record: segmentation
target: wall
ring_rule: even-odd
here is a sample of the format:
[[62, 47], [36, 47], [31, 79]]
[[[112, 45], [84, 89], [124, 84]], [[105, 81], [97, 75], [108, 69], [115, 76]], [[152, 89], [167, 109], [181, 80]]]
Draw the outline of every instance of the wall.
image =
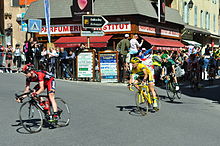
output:
[[[189, 25], [195, 26], [194, 13], [195, 15], [195, 6], [197, 6], [197, 27], [201, 28], [200, 15], [201, 10], [203, 10], [205, 12], [209, 12], [210, 16], [210, 28], [208, 29], [206, 29], [212, 33], [212, 34], [216, 34], [217, 36], [219, 28], [218, 24], [219, 18], [218, 19], [219, 13], [219, 0], [192, 0], [194, 4], [192, 9], [189, 10]], [[183, 3], [186, 2], [188, 3], [191, 0], [173, 0], [173, 2], [171, 6], [171, 8], [177, 9], [179, 12], [182, 17], [183, 15]], [[204, 22], [202, 28], [205, 29], [205, 17], [203, 14]], [[214, 29], [214, 20], [213, 16], [214, 14], [216, 19], [215, 22], [215, 32]]]
[[25, 10], [24, 8], [16, 7], [11, 6], [11, 0], [4, 0], [4, 12], [6, 13], [10, 13], [12, 14], [12, 18], [11, 19], [7, 18], [9, 19], [4, 19], [4, 29], [7, 29], [11, 24], [12, 26], [13, 31], [12, 34], [12, 45], [15, 46], [15, 44], [19, 43], [22, 44], [25, 40], [26, 32], [21, 32], [21, 28], [20, 24], [16, 21], [17, 17], [17, 14], [20, 14], [26, 11]]

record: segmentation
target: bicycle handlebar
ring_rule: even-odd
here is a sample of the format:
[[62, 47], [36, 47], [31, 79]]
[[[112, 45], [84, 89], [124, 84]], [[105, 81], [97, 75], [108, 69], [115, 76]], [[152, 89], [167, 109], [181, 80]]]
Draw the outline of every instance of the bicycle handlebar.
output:
[[133, 83], [127, 86], [130, 86], [128, 87], [130, 91], [135, 91], [130, 87], [137, 85], [140, 87], [144, 88], [148, 87], [148, 84], [144, 84], [144, 85], [141, 83], [134, 83], [136, 84]]
[[31, 94], [33, 91], [34, 90], [30, 90], [29, 92], [18, 95], [17, 93], [15, 94], [16, 98], [19, 98], [25, 95]]

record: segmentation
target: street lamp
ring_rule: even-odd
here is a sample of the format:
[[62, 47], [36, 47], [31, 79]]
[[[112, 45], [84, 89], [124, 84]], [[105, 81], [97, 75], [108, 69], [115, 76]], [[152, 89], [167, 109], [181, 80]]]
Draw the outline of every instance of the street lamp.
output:
[[189, 9], [192, 9], [194, 4], [192, 0], [190, 0], [188, 4]]

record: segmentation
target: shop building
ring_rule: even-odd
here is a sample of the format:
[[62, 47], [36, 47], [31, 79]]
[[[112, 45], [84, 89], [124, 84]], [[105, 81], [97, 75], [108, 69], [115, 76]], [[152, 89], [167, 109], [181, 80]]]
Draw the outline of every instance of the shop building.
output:
[[219, 1], [217, 0], [183, 0], [181, 1], [177, 0], [173, 0], [171, 4], [170, 3], [171, 8], [178, 10], [182, 18], [185, 23], [185, 27], [182, 31], [182, 36], [183, 40], [190, 41], [195, 43], [199, 43], [203, 47], [207, 45], [214, 47], [215, 46], [219, 46], [219, 38], [220, 40], [219, 31]]
[[[177, 10], [167, 7], [165, 9], [165, 23], [159, 23], [158, 20], [157, 9], [157, 5], [155, 2], [148, 0], [110, 0], [96, 0], [94, 3], [94, 15], [101, 15], [110, 22], [101, 29], [105, 32], [105, 36], [110, 36], [108, 41], [106, 42], [106, 37], [100, 37], [105, 39], [103, 41], [107, 43], [107, 48], [113, 50], [115, 49], [117, 44], [123, 37], [127, 32], [131, 37], [134, 33], [140, 35], [146, 42], [143, 44], [147, 46], [154, 45], [158, 48], [154, 49], [176, 50], [185, 46], [179, 41], [182, 39], [181, 35], [181, 31], [184, 27], [184, 23], [182, 19]], [[71, 6], [73, 5], [72, 0], [65, 0], [65, 2], [60, 0], [54, 0], [51, 3], [51, 38], [52, 42], [56, 42], [63, 37], [70, 37], [67, 39], [63, 38], [62, 44], [67, 46], [74, 47], [69, 44], [78, 44], [79, 46], [80, 40], [78, 43], [75, 38], [80, 36], [80, 31], [83, 30], [82, 26], [82, 22], [80, 17], [75, 17], [72, 15]], [[43, 19], [43, 25], [45, 24], [44, 17], [44, 5], [43, 0], [38, 0], [30, 5], [29, 9], [28, 9], [24, 19], [26, 20], [31, 19]], [[47, 41], [46, 29], [43, 27], [41, 32], [35, 34], [36, 39], [41, 42], [46, 43]]]

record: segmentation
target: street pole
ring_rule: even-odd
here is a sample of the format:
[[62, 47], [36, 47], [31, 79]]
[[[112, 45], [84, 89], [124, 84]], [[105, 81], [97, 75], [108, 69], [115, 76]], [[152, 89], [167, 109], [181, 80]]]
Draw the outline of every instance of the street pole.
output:
[[89, 36], [87, 37], [88, 49], [90, 49], [90, 37]]

